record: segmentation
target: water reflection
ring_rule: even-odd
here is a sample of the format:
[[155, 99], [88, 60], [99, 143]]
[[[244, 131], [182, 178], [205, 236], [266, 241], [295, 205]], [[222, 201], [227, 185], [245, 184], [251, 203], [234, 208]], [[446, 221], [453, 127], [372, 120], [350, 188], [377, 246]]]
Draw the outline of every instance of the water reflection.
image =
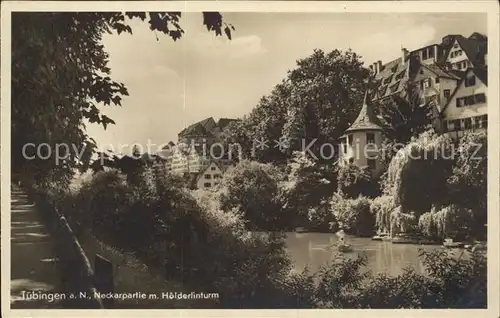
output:
[[[343, 253], [346, 258], [356, 258], [359, 253], [365, 253], [368, 258], [368, 264], [366, 270], [370, 270], [374, 274], [378, 274], [385, 273], [392, 276], [398, 275], [402, 273], [404, 268], [411, 265], [417, 273], [424, 273], [425, 271], [422, 261], [419, 257], [419, 249], [430, 251], [442, 247], [429, 245], [394, 244], [386, 241], [374, 241], [369, 238], [361, 238], [346, 236], [345, 241], [353, 246], [353, 252]], [[294, 271], [302, 271], [307, 265], [312, 272], [318, 271], [321, 266], [330, 261], [332, 257], [337, 251], [335, 247], [330, 245], [336, 244], [339, 238], [336, 234], [313, 233], [288, 233], [286, 237], [287, 248], [294, 263]]]

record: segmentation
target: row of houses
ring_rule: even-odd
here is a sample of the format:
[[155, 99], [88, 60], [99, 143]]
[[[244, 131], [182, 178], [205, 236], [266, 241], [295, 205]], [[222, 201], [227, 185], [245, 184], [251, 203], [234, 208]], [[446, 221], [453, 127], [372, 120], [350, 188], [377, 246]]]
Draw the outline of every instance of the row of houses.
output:
[[234, 160], [228, 153], [224, 153], [224, 149], [220, 147], [214, 147], [215, 144], [220, 142], [223, 130], [232, 122], [238, 119], [221, 118], [217, 121], [210, 117], [195, 123], [182, 130], [178, 135], [178, 139], [177, 143], [171, 142], [157, 156], [162, 159], [158, 163], [165, 172], [182, 175], [186, 178], [192, 188], [204, 189], [214, 187], [218, 185], [222, 176], [230, 167], [234, 166]]
[[[433, 108], [432, 125], [435, 131], [445, 134], [456, 140], [469, 131], [487, 131], [488, 120], [487, 105], [487, 54], [488, 40], [485, 35], [476, 32], [468, 37], [460, 35], [445, 35], [440, 43], [427, 46], [410, 51], [402, 47], [400, 56], [384, 65], [380, 60], [370, 65], [374, 81], [374, 88], [367, 92], [359, 115], [341, 139], [342, 151], [341, 155], [344, 163], [351, 161], [360, 166], [368, 166], [375, 175], [382, 170], [382, 161], [374, 159], [375, 155], [370, 153], [380, 148], [382, 141], [382, 125], [373, 106], [396, 95], [404, 96], [409, 83], [419, 88], [420, 99], [422, 103], [429, 102]], [[366, 147], [372, 144], [379, 147]]]

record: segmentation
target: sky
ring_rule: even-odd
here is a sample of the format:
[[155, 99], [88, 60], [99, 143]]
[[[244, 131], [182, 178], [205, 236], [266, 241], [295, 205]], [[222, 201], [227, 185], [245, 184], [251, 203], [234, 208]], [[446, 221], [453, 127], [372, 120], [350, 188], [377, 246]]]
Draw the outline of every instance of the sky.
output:
[[112, 79], [127, 86], [130, 95], [123, 98], [122, 107], [104, 106], [101, 111], [116, 122], [105, 130], [100, 126], [88, 124], [87, 131], [103, 149], [111, 148], [118, 152], [131, 153], [134, 143], [155, 152], [158, 146], [172, 141], [177, 142], [177, 134], [188, 125], [211, 116], [216, 120], [221, 117], [237, 118], [249, 113], [262, 96], [269, 94], [273, 87], [286, 77], [287, 70], [295, 68], [297, 60], [308, 56], [317, 48], [327, 52], [335, 49], [346, 50], [350, 48], [361, 56], [366, 66], [380, 59], [384, 63], [400, 56], [402, 47], [412, 50], [434, 43], [439, 43], [446, 34], [460, 34], [467, 36], [476, 31], [487, 34], [486, 14], [468, 13], [425, 14], [417, 13], [243, 13], [223, 13], [224, 20], [235, 26], [232, 40], [209, 33], [203, 25], [201, 13], [182, 13], [181, 25], [185, 31], [183, 38], [175, 42], [165, 35], [149, 30], [147, 23], [136, 19], [130, 22], [134, 34], [107, 35], [102, 39], [109, 56]]

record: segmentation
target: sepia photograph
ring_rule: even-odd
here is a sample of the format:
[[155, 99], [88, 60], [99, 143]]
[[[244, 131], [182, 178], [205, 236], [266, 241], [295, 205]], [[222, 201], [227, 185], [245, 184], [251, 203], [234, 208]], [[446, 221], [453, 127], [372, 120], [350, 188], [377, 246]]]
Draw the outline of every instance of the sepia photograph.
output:
[[35, 310], [138, 309], [216, 310], [239, 309], [293, 310], [292, 317], [303, 315], [298, 309], [484, 309], [484, 318], [498, 316], [498, 294], [498, 260], [498, 153], [488, 161], [491, 150], [498, 152], [498, 140], [488, 150], [488, 141], [498, 137], [498, 72], [498, 52], [498, 16], [498, 4], [473, 11], [450, 11], [459, 2], [450, 2], [447, 12], [438, 9], [397, 11], [340, 10], [287, 10], [287, 3], [279, 2], [269, 11], [238, 8], [203, 4], [202, 9], [182, 10], [184, 4], [162, 8], [160, 1], [153, 9], [136, 2], [108, 8], [97, 2], [78, 10], [80, 5], [55, 7], [2, 6], [2, 315], [17, 316], [16, 310]]

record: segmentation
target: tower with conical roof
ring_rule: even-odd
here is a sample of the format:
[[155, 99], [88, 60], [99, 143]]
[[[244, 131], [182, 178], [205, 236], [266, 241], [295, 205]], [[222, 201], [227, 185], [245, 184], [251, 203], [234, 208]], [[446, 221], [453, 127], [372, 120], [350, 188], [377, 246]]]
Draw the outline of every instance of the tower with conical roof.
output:
[[382, 164], [379, 153], [382, 145], [382, 138], [383, 126], [379, 119], [376, 115], [368, 98], [368, 89], [366, 89], [362, 107], [358, 116], [356, 119], [341, 138], [341, 152], [342, 164], [352, 163], [360, 167], [368, 167], [374, 176], [379, 174], [382, 168]]

